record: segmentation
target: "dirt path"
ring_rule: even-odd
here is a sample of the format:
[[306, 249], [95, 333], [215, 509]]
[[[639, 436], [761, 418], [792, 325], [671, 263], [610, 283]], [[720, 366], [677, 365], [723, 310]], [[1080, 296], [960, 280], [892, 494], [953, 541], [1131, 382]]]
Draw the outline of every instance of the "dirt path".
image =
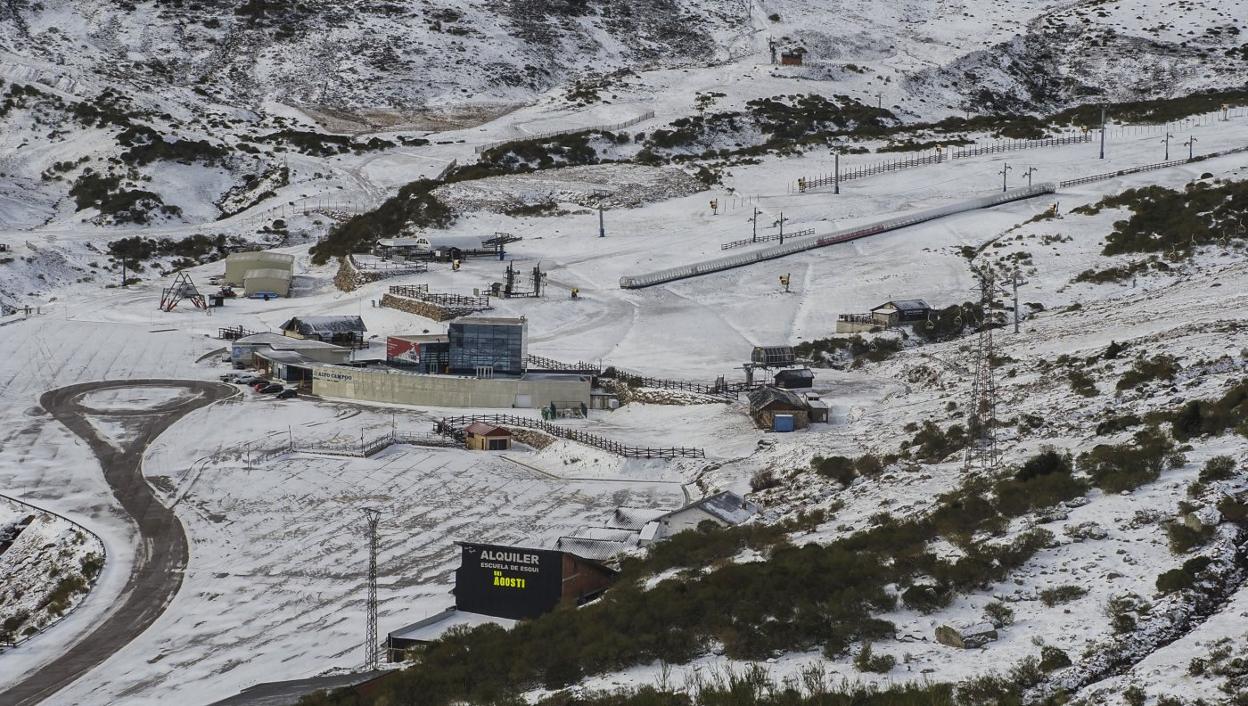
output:
[[[135, 522], [144, 550], [137, 551], [132, 571], [113, 608], [94, 629], [53, 662], [42, 667], [0, 695], [0, 703], [13, 706], [32, 706], [50, 698], [143, 633], [163, 612], [179, 590], [189, 554], [185, 531], [173, 511], [161, 504], [142, 476], [142, 459], [149, 444], [186, 413], [237, 394], [236, 388], [213, 382], [166, 380], [126, 380], [77, 384], [43, 393], [39, 401], [46, 411], [87, 442], [99, 460], [106, 480], [123, 508]], [[189, 394], [151, 409], [93, 409], [82, 404], [81, 399], [93, 392], [134, 387], [183, 389]], [[135, 427], [132, 438], [116, 447], [101, 438], [86, 416], [127, 419]]]

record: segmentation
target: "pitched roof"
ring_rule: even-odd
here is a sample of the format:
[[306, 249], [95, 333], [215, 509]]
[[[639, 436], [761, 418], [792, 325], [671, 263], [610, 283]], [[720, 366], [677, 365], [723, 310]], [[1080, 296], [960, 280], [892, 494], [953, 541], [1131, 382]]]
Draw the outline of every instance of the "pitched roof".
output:
[[806, 407], [805, 400], [792, 391], [772, 386], [764, 386], [751, 391], [748, 395], [748, 399], [752, 412], [777, 404], [795, 409], [802, 409]]
[[282, 324], [280, 328], [284, 331], [294, 330], [303, 335], [313, 334], [324, 335], [368, 331], [360, 316], [343, 315], [341, 316], [318, 316], [294, 317]]
[[693, 509], [699, 509], [728, 524], [736, 525], [745, 521], [760, 511], [760, 507], [756, 504], [731, 491], [722, 491], [693, 502], [677, 510], [667, 513], [665, 517]]
[[564, 536], [559, 538], [556, 544], [557, 549], [580, 558], [597, 562], [607, 561], [633, 546], [625, 541], [593, 538]]
[[874, 308], [872, 311], [876, 311], [887, 307], [891, 305], [899, 311], [913, 311], [926, 310], [931, 308], [924, 300], [918, 299], [906, 299], [904, 300], [892, 300]]
[[483, 422], [474, 422], [465, 427], [464, 432], [469, 435], [488, 436], [510, 436], [511, 432], [504, 428]]

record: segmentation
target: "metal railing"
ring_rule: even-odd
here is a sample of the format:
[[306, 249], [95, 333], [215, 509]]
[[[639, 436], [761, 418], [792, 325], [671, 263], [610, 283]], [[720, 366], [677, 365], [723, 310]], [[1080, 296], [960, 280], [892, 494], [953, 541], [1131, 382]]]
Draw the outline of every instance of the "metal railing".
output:
[[542, 420], [512, 415], [493, 414], [489, 415], [468, 415], [443, 418], [434, 424], [435, 433], [460, 440], [464, 439], [464, 428], [470, 424], [478, 422], [502, 426], [518, 427], [542, 431], [553, 436], [594, 447], [628, 458], [705, 458], [704, 449], [680, 447], [659, 448], [630, 446], [578, 429], [559, 426]]
[[1059, 187], [1063, 188], [1096, 182], [1123, 176], [1193, 163], [1238, 153], [1248, 152], [1248, 146], [1197, 155], [1190, 159], [1181, 159], [1166, 161], [1087, 176], [1063, 181], [1059, 183]]
[[638, 275], [620, 277], [619, 286], [626, 289], [636, 289], [749, 265], [805, 251], [851, 241], [956, 214], [1057, 192], [1057, 183], [1044, 183], [952, 204], [866, 225], [744, 253]]
[[816, 229], [810, 228], [783, 234], [782, 238], [780, 234], [771, 234], [760, 236], [755, 238], [739, 240], [721, 244], [721, 250], [732, 249], [758, 243], [795, 238], [810, 236], [816, 234]]

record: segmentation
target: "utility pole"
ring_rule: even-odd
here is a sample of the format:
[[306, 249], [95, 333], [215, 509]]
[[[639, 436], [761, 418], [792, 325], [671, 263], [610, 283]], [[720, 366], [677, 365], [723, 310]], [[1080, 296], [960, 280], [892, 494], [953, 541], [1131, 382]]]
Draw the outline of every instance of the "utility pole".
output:
[[839, 185], [839, 145], [834, 150], [834, 194], [840, 194]]
[[783, 227], [786, 220], [782, 211], [781, 211], [779, 215], [779, 244], [783, 246]]
[[1170, 139], [1175, 135], [1167, 131], [1163, 142], [1165, 145], [1165, 157], [1163, 161], [1169, 161], [1169, 145]]
[[1189, 136], [1189, 140], [1184, 144], [1189, 147], [1189, 162], [1194, 158], [1194, 145], [1198, 140], [1193, 136]]
[[1099, 158], [1103, 160], [1105, 157], [1105, 145], [1106, 123], [1106, 105], [1102, 103], [1101, 110], [1100, 146], [1100, 154]]
[[1014, 333], [1019, 333], [1020, 318], [1018, 294], [1018, 288], [1020, 283], [1019, 279], [1020, 275], [1019, 271], [1016, 267], [1012, 275], [1013, 299], [1013, 313]]
[[1000, 172], [1003, 177], [1003, 192], [1008, 191], [1008, 172], [1013, 169], [1006, 162]]
[[380, 510], [373, 508], [364, 508], [363, 512], [367, 526], [369, 547], [369, 560], [367, 584], [366, 622], [367, 620], [365, 649], [366, 655], [365, 668], [370, 671], [376, 671], [379, 667], [379, 644], [377, 622], [378, 603], [377, 592], [378, 573], [377, 568], [378, 540], [378, 527], [381, 514]]
[[601, 238], [605, 237], [605, 227], [604, 222], [603, 207], [601, 202], [598, 207], [600, 226], [600, 233], [599, 237]]
[[1032, 185], [1032, 175], [1038, 171], [1034, 166], [1030, 166], [1024, 173], [1028, 180], [1028, 187], [1030, 188]]
[[756, 205], [753, 209], [753, 215], [751, 219], [752, 225], [752, 242], [757, 242], [757, 219], [759, 214], [759, 210]]
[[877, 95], [877, 110], [882, 110], [882, 92], [878, 92]]

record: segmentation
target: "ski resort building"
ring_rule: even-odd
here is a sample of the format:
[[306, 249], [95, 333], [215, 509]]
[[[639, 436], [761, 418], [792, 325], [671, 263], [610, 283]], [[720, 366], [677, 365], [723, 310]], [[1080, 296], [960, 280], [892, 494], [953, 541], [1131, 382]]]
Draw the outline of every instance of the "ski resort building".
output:
[[590, 401], [591, 378], [587, 375], [535, 373], [506, 377], [479, 377], [421, 374], [393, 368], [377, 367], [317, 366], [311, 370], [312, 393], [324, 397], [395, 404], [455, 407], [504, 408], [534, 408], [549, 407], [553, 401], [558, 407], [573, 402], [588, 405]]
[[294, 317], [281, 324], [282, 333], [288, 337], [321, 341], [338, 345], [355, 346], [362, 343], [367, 329], [361, 316], [320, 316]]
[[289, 295], [293, 272], [294, 256], [286, 254], [266, 251], [250, 251], [228, 254], [226, 261], [226, 270], [223, 280], [223, 284], [243, 288], [247, 297], [285, 297]]
[[522, 318], [482, 317], [466, 317], [450, 323], [448, 332], [449, 346], [449, 372], [467, 375], [487, 370], [489, 374], [518, 375], [524, 373], [527, 354], [527, 320]]
[[918, 299], [889, 301], [874, 308], [868, 313], [839, 314], [837, 318], [836, 333], [856, 333], [875, 332], [905, 324], [909, 324], [925, 320], [931, 312], [931, 308], [925, 301]]
[[316, 340], [300, 339], [291, 338], [277, 333], [257, 333], [237, 339], [233, 343], [231, 349], [231, 362], [237, 367], [246, 367], [256, 365], [259, 357], [271, 360], [275, 359], [274, 353], [291, 354], [277, 357], [302, 364], [345, 364], [350, 360], [351, 349]]
[[886, 327], [892, 327], [902, 324], [925, 320], [932, 309], [926, 302], [920, 299], [903, 300], [890, 301], [871, 309], [871, 316], [879, 323]]

